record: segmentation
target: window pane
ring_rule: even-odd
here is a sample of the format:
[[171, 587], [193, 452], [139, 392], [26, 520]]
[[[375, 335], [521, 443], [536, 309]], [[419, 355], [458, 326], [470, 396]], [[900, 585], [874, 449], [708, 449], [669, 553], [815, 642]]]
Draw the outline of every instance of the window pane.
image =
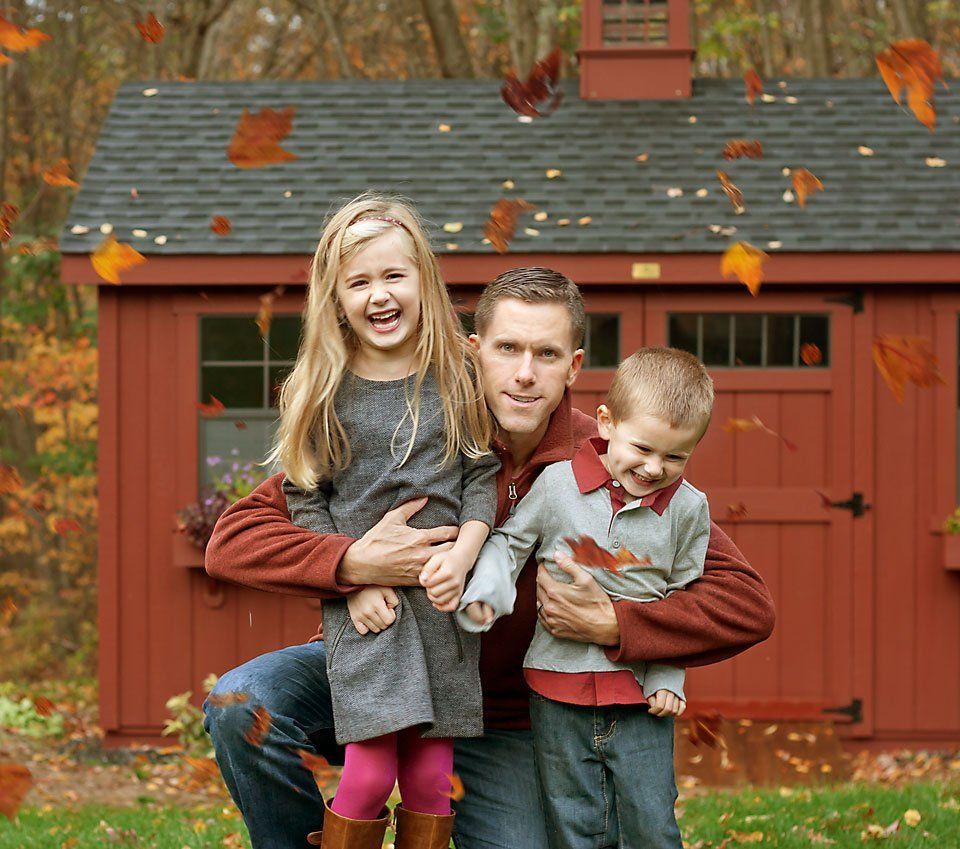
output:
[[763, 316], [759, 314], [736, 314], [735, 319], [735, 366], [762, 366], [762, 330]]
[[794, 315], [769, 315], [767, 327], [767, 366], [794, 366]]
[[[233, 472], [232, 466], [236, 462], [241, 469], [246, 463], [263, 461], [271, 446], [277, 424], [276, 420], [254, 418], [242, 419], [244, 427], [236, 428], [236, 418], [219, 417], [214, 419], [201, 419], [201, 443], [203, 447], [201, 459], [201, 486], [212, 483], [214, 476], [222, 477]], [[277, 470], [255, 466], [253, 472], [271, 474]]]
[[269, 370], [270, 390], [271, 394], [270, 407], [279, 407], [279, 392], [283, 382], [292, 370], [294, 366], [271, 366]]
[[273, 360], [295, 360], [299, 349], [299, 338], [301, 326], [300, 315], [279, 315], [272, 318], [269, 333], [269, 357]]
[[209, 403], [211, 394], [228, 408], [263, 408], [263, 366], [203, 366], [202, 372], [200, 400], [204, 403]]
[[673, 347], [688, 351], [696, 356], [699, 356], [697, 334], [698, 314], [671, 314], [669, 318], [668, 333], [668, 344]]
[[730, 365], [730, 314], [704, 314], [703, 319], [703, 355], [702, 360], [705, 365], [715, 365], [726, 366]]
[[204, 361], [217, 360], [263, 360], [263, 343], [253, 316], [203, 316], [201, 320], [201, 356]]
[[586, 353], [586, 366], [592, 368], [616, 368], [620, 359], [620, 320], [618, 315], [588, 315], [589, 330], [588, 334], [589, 344], [589, 349]]
[[802, 351], [803, 345], [814, 345], [820, 350], [821, 362], [814, 364], [821, 367], [829, 365], [829, 318], [825, 316], [800, 316], [800, 338], [799, 342]]

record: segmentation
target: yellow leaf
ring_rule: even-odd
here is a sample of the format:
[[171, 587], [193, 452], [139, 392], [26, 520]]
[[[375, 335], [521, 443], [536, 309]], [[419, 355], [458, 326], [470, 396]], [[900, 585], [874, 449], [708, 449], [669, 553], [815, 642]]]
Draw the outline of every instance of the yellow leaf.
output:
[[99, 276], [108, 282], [115, 284], [120, 284], [120, 273], [128, 269], [147, 262], [145, 257], [128, 244], [118, 242], [113, 235], [108, 235], [91, 256], [91, 261], [94, 269]]
[[911, 828], [916, 827], [921, 821], [921, 813], [915, 809], [909, 809], [903, 814], [904, 823]]
[[731, 246], [723, 255], [721, 262], [721, 273], [724, 278], [734, 276], [745, 285], [754, 297], [758, 294], [763, 278], [763, 262], [769, 257], [765, 252], [748, 243], [740, 241]]

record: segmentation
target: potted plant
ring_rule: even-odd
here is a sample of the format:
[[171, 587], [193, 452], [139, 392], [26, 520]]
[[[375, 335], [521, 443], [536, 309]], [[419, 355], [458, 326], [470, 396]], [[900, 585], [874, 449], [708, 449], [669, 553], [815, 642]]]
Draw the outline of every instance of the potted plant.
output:
[[944, 567], [948, 569], [960, 570], [960, 506], [958, 506], [953, 513], [948, 516], [943, 524], [943, 557]]

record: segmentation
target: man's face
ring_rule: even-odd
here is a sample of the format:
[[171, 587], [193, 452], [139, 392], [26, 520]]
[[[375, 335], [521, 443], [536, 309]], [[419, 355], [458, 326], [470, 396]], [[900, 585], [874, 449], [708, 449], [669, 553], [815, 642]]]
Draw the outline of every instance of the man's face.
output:
[[471, 337], [478, 348], [487, 403], [502, 430], [517, 436], [534, 434], [545, 429], [550, 416], [559, 404], [566, 388], [573, 384], [581, 368], [583, 351], [573, 347], [571, 320], [567, 308], [560, 303], [529, 303], [513, 298], [503, 298], [497, 302], [489, 325], [482, 337]]

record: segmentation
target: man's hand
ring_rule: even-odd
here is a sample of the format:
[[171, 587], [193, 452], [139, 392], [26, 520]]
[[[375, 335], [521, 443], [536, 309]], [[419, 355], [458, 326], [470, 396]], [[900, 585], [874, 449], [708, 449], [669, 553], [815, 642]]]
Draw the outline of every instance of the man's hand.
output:
[[464, 589], [466, 575], [473, 564], [458, 555], [456, 551], [435, 553], [424, 567], [420, 575], [420, 583], [427, 591], [428, 598], [437, 610], [443, 612], [452, 612], [457, 609]]
[[620, 639], [619, 626], [611, 599], [588, 572], [577, 564], [567, 555], [557, 552], [554, 559], [558, 567], [572, 577], [572, 583], [563, 583], [551, 577], [544, 566], [540, 565], [537, 575], [538, 617], [546, 629], [555, 637], [606, 646], [618, 645]]
[[347, 597], [347, 604], [350, 616], [357, 631], [361, 636], [371, 632], [377, 634], [391, 625], [397, 619], [394, 610], [399, 601], [396, 593], [391, 587], [375, 586], [368, 586]]
[[669, 716], [680, 717], [683, 713], [686, 706], [686, 702], [678, 696], [669, 690], [662, 689], [655, 692], [652, 697], [648, 699], [649, 713], [657, 717]]
[[433, 555], [450, 550], [459, 530], [456, 526], [444, 526], [431, 529], [410, 528], [407, 524], [411, 517], [427, 503], [427, 498], [418, 498], [401, 505], [385, 514], [381, 520], [347, 549], [336, 572], [338, 581], [355, 585], [416, 586], [421, 569]]

